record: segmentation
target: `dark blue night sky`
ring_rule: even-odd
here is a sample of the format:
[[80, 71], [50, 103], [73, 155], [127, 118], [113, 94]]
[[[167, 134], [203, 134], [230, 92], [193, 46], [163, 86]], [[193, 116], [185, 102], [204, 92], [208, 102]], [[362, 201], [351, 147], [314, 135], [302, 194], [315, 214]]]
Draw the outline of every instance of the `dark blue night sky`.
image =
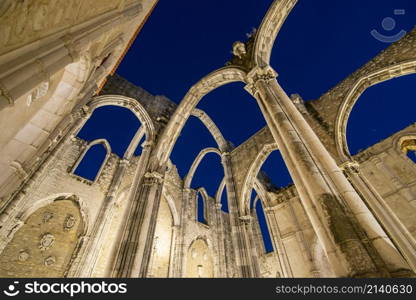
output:
[[[389, 45], [375, 39], [370, 33], [374, 28], [381, 34], [391, 36], [403, 30], [410, 31], [416, 24], [416, 0], [359, 0], [341, 1], [319, 0], [299, 0], [283, 27], [276, 41], [272, 55], [271, 65], [279, 74], [278, 80], [288, 94], [298, 93], [306, 100], [315, 99], [360, 67]], [[178, 104], [190, 87], [206, 74], [222, 66], [231, 56], [231, 44], [237, 40], [244, 40], [253, 27], [258, 27], [272, 0], [242, 0], [178, 1], [160, 0], [155, 9], [117, 71], [121, 76], [155, 94], [164, 94]], [[379, 141], [414, 122], [416, 76], [412, 75], [387, 82], [371, 88], [360, 98], [351, 115], [347, 135], [350, 151], [354, 153]], [[243, 84], [236, 83], [220, 88], [203, 98], [198, 107], [206, 111], [222, 131], [225, 137], [237, 146], [264, 126], [265, 122], [254, 99], [244, 91]], [[177, 166], [181, 176], [185, 175], [199, 151], [206, 147], [215, 146], [215, 142], [204, 127], [195, 118], [191, 118], [184, 129], [172, 154], [171, 159]], [[111, 134], [117, 137], [111, 146], [119, 156], [128, 139], [134, 134], [135, 122], [126, 122], [125, 114], [113, 110], [110, 116], [104, 112], [93, 122], [89, 122], [80, 137], [90, 140], [100, 137], [106, 137], [104, 127], [96, 124], [109, 122], [117, 126]], [[215, 154], [209, 154], [199, 167], [192, 183], [192, 187], [204, 186], [213, 197], [223, 176], [220, 160]], [[274, 151], [263, 167], [276, 186], [286, 186], [291, 180], [278, 153]], [[405, 10], [405, 15], [394, 15], [395, 8]]]

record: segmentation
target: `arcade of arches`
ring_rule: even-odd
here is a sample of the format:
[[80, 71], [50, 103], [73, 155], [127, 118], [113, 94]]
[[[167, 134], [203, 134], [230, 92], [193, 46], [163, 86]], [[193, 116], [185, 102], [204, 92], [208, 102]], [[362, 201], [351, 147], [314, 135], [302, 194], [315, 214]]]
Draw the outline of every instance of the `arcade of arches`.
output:
[[[163, 96], [155, 96], [112, 73], [157, 1], [151, 0], [120, 0], [104, 1], [100, 10], [89, 8], [93, 1], [66, 0], [58, 5], [38, 6], [35, 0], [28, 10], [42, 10], [41, 14], [27, 12], [19, 2], [5, 0], [0, 6], [0, 30], [7, 29], [8, 35], [0, 33], [0, 121], [7, 130], [0, 132], [0, 277], [382, 277], [415, 277], [416, 268], [416, 164], [407, 156], [416, 149], [416, 125], [412, 125], [355, 155], [349, 152], [346, 136], [348, 119], [354, 105], [367, 88], [390, 79], [416, 73], [416, 28], [318, 99], [304, 102], [299, 95], [288, 97], [269, 62], [273, 45], [282, 25], [297, 1], [293, 0], [274, 0], [257, 31], [245, 42], [236, 42], [232, 47], [233, 57], [226, 66], [207, 75], [192, 86], [178, 105]], [[257, 102], [267, 125], [239, 146], [232, 146], [206, 112], [196, 108], [200, 100], [212, 90], [232, 82], [244, 82], [246, 90]], [[123, 155], [113, 153], [111, 143], [105, 139], [86, 141], [77, 136], [95, 110], [104, 106], [116, 106], [130, 110], [141, 124]], [[184, 179], [169, 157], [186, 122], [192, 116], [198, 118], [212, 134], [217, 146], [202, 150]], [[220, 156], [224, 177], [215, 195], [209, 195], [204, 187], [191, 188], [192, 178], [204, 155], [212, 152]], [[259, 173], [269, 154], [276, 150], [280, 152], [293, 181], [292, 185], [282, 188], [274, 188]], [[93, 176], [86, 178], [74, 171], [95, 146], [103, 148], [101, 162]], [[263, 208], [273, 250], [266, 251], [255, 207]], [[59, 20], [57, 10], [65, 1], [86, 13], [73, 13], [77, 18]], [[55, 23], [29, 19], [56, 14]], [[221, 208], [225, 192], [228, 212]]]

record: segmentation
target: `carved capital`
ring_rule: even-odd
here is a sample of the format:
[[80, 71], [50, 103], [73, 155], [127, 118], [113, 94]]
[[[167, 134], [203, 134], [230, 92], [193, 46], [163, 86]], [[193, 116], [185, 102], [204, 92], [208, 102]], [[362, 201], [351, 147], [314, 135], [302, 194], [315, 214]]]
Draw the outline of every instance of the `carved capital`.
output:
[[247, 225], [251, 224], [253, 217], [249, 215], [244, 215], [246, 216], [240, 216], [239, 219], [241, 223], [241, 224], [246, 225]]
[[144, 178], [144, 184], [146, 185], [150, 185], [163, 183], [164, 180], [163, 175], [157, 172], [153, 171], [154, 172], [149, 172], [145, 173]]
[[268, 82], [275, 79], [278, 75], [277, 74], [272, 67], [269, 66], [263, 67], [256, 66], [247, 74], [246, 79], [247, 84], [245, 88], [248, 92], [254, 96], [258, 93], [257, 83], [260, 81], [267, 82]]
[[360, 165], [358, 162], [354, 161], [349, 161], [342, 163], [339, 167], [344, 171], [349, 173], [353, 173], [358, 174], [360, 171]]

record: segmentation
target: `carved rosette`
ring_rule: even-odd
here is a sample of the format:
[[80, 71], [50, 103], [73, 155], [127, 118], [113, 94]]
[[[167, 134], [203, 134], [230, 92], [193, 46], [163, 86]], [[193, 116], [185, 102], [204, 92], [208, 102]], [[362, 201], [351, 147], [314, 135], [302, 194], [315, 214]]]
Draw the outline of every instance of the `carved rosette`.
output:
[[45, 233], [41, 238], [39, 244], [39, 248], [42, 252], [43, 251], [50, 249], [53, 245], [55, 241], [55, 237], [53, 235], [49, 233]]
[[50, 266], [55, 264], [56, 262], [56, 257], [54, 256], [50, 256], [46, 258], [45, 257], [44, 264], [46, 266]]
[[51, 212], [48, 211], [43, 214], [42, 222], [44, 223], [48, 223], [54, 216], [55, 215]]
[[22, 261], [26, 261], [28, 260], [30, 256], [28, 252], [26, 250], [22, 250], [19, 252], [18, 259], [19, 261], [24, 262]]
[[76, 223], [76, 219], [73, 215], [69, 214], [68, 214], [65, 219], [64, 221], [63, 228], [64, 231], [68, 231], [72, 229]]

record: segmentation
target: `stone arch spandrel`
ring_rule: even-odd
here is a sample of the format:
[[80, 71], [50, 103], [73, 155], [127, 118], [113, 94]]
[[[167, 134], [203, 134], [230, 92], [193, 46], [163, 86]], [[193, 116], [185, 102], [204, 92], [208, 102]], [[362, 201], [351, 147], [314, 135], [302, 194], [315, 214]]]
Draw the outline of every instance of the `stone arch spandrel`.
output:
[[27, 217], [22, 225], [14, 235], [12, 239], [6, 246], [0, 255], [0, 277], [65, 277], [76, 254], [79, 244], [80, 239], [84, 233], [85, 229], [85, 225], [79, 205], [71, 199], [59, 199], [37, 209]]
[[196, 238], [190, 245], [187, 252], [185, 278], [214, 278], [214, 263], [211, 251], [206, 240], [202, 238]]

